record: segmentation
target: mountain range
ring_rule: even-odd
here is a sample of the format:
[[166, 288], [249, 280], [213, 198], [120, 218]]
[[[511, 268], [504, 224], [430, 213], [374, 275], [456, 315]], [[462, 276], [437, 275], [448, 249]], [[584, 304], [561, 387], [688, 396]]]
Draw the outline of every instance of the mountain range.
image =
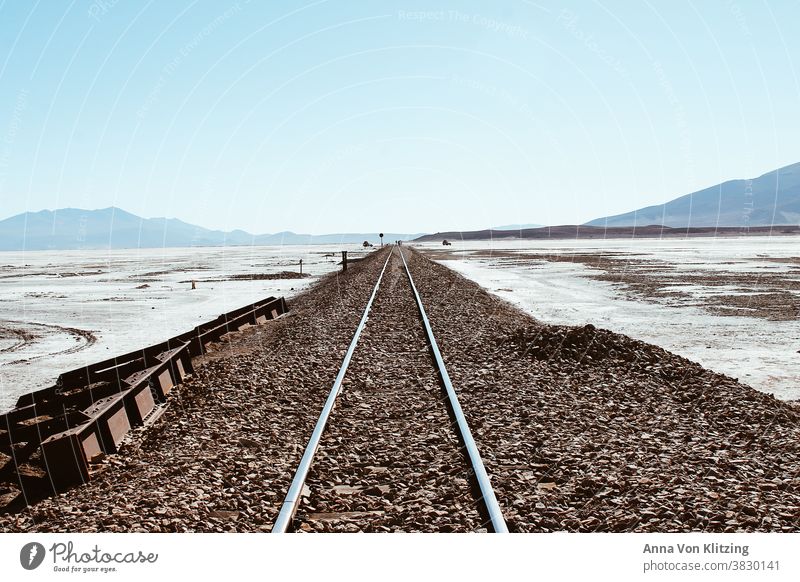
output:
[[[636, 226], [618, 226], [606, 227], [583, 225], [560, 225], [510, 231], [490, 229], [477, 231], [452, 231], [426, 235], [417, 238], [414, 242], [470, 241], [482, 240], [545, 239], [600, 239], [665, 238], [707, 237], [714, 238], [730, 236], [741, 236], [746, 233], [742, 227], [720, 227], [716, 226], [675, 228], [658, 225]], [[775, 236], [792, 235], [800, 235], [800, 225], [777, 225], [775, 226], [754, 226], [747, 229], [747, 234]]]
[[[254, 235], [242, 230], [224, 231], [207, 229], [175, 219], [159, 218], [142, 218], [118, 208], [111, 207], [97, 210], [87, 210], [70, 208], [53, 211], [48, 210], [24, 213], [0, 221], [0, 251], [41, 250], [152, 248], [206, 246], [329, 244], [361, 243], [366, 240], [374, 244], [381, 242], [377, 233], [343, 233], [320, 235], [299, 234], [287, 231], [273, 234]], [[410, 240], [418, 237], [423, 233], [385, 233], [384, 241]]]
[[627, 213], [599, 218], [586, 223], [590, 226], [611, 227], [658, 225], [677, 228], [706, 227], [730, 227], [792, 225], [800, 224], [800, 162], [767, 173], [753, 179], [742, 179], [727, 181], [711, 187], [676, 198], [663, 204], [645, 207]]
[[452, 231], [420, 236], [417, 242], [429, 242], [447, 240], [482, 240], [515, 238], [528, 239], [664, 237], [677, 236], [728, 236], [741, 234], [745, 227], [750, 234], [800, 234], [800, 162], [774, 170], [756, 178], [732, 180], [676, 198], [663, 204], [645, 207], [626, 213], [594, 219], [582, 225], [564, 225], [540, 227], [521, 225], [519, 230], [502, 227], [475, 231]]
[[[397, 240], [475, 240], [495, 238], [543, 238], [580, 237], [705, 235], [709, 233], [730, 234], [744, 227], [751, 227], [753, 233], [773, 233], [773, 226], [786, 225], [788, 229], [776, 228], [775, 233], [796, 232], [800, 217], [800, 162], [767, 173], [756, 178], [732, 180], [676, 198], [663, 204], [644, 207], [630, 212], [595, 219], [584, 224], [548, 227], [532, 224], [511, 224], [480, 231], [446, 232], [433, 234], [386, 233], [383, 240], [390, 242]], [[271, 234], [254, 235], [242, 230], [224, 231], [207, 229], [172, 218], [142, 218], [118, 208], [112, 207], [98, 210], [66, 209], [23, 213], [0, 221], [0, 251], [36, 250], [105, 249], [211, 246], [324, 244], [379, 243], [378, 233], [343, 233], [319, 235], [299, 234], [288, 231]]]

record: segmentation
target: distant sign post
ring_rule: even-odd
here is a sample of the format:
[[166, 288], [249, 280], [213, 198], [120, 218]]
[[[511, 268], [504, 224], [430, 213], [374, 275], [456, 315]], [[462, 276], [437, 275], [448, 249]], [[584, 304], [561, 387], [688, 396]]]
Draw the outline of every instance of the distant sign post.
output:
[[381, 240], [381, 249], [383, 246], [383, 241], [384, 233], [381, 232], [379, 235], [379, 236]]

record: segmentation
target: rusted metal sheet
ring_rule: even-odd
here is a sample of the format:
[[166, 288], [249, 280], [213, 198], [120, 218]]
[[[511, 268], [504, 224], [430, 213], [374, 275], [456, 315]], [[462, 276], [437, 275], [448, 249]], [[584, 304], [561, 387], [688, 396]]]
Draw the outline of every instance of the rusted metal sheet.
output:
[[169, 340], [63, 373], [59, 377], [55, 385], [20, 396], [14, 409], [0, 415], [0, 451], [11, 458], [0, 470], [0, 479], [7, 479], [41, 447], [44, 467], [56, 492], [89, 479], [88, 463], [100, 452], [115, 453], [122, 439], [133, 426], [139, 426], [158, 417], [171, 390], [193, 372], [192, 358], [204, 353], [206, 344], [219, 340], [224, 334], [276, 318], [288, 310], [284, 298], [270, 297], [229, 312]]
[[61, 374], [55, 386], [63, 392], [75, 387], [79, 387], [103, 381], [110, 382], [118, 381], [128, 376], [133, 372], [150, 367], [163, 360], [164, 355], [182, 347], [186, 342], [178, 336], [148, 347], [115, 357]]
[[50, 436], [87, 421], [90, 417], [79, 411], [72, 411], [52, 416], [46, 414], [32, 417], [14, 422], [5, 423], [5, 442], [0, 443], [0, 448], [6, 448], [13, 444], [23, 443], [34, 443], [38, 444]]
[[155, 400], [150, 385], [149, 381], [145, 379], [134, 386], [125, 393], [124, 401], [128, 416], [129, 421], [132, 426], [140, 426], [144, 424], [148, 416], [152, 413], [156, 406]]
[[283, 298], [272, 298], [268, 301], [256, 303], [252, 305], [221, 316], [209, 323], [197, 327], [193, 333], [192, 339], [197, 341], [193, 344], [198, 355], [206, 353], [208, 344], [219, 341], [222, 336], [233, 331], [239, 331], [240, 327], [248, 324], [257, 326], [260, 317], [264, 320], [276, 318], [287, 311], [286, 303]]
[[101, 453], [101, 446], [96, 423], [88, 422], [79, 426], [49, 437], [43, 441], [41, 445], [45, 469], [55, 491], [63, 491], [73, 486], [89, 482], [89, 461]]
[[[177, 379], [179, 383], [183, 382], [188, 374], [183, 363], [183, 360], [177, 359], [175, 363], [177, 374]], [[191, 360], [189, 358], [188, 362], [191, 364]]]
[[131, 427], [124, 401], [127, 392], [99, 400], [83, 412], [96, 422], [101, 446], [104, 453], [113, 454], [117, 452], [117, 448], [123, 437], [129, 432]]
[[174, 386], [173, 380], [169, 369], [165, 369], [157, 376], [157, 390], [160, 392], [162, 399], [166, 399], [166, 397]]
[[165, 402], [168, 395], [174, 386], [180, 384], [193, 369], [188, 352], [188, 344], [185, 344], [181, 349], [173, 351], [166, 360], [154, 366], [138, 372], [125, 379], [127, 385], [132, 386], [144, 383], [148, 384], [152, 391], [155, 398], [158, 402]]

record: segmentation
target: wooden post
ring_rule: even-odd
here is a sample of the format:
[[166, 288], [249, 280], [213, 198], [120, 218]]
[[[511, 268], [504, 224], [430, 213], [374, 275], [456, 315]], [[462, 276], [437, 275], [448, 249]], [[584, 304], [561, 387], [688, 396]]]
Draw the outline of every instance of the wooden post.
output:
[[342, 270], [345, 271], [347, 270], [347, 251], [341, 251], [342, 253]]
[[303, 272], [302, 265], [303, 265], [303, 261], [301, 258], [299, 261], [300, 274], [302, 277]]

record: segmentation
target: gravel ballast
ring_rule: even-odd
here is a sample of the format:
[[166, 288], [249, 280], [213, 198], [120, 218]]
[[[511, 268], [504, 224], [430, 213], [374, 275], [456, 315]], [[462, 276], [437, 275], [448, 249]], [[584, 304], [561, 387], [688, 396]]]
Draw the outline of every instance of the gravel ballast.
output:
[[[544, 325], [416, 251], [403, 247], [454, 385], [511, 531], [800, 531], [800, 419], [798, 409], [659, 348], [591, 326], [571, 327]], [[106, 458], [92, 483], [41, 502], [17, 514], [0, 514], [1, 531], [269, 531], [389, 249], [373, 253], [343, 273], [331, 274], [292, 302], [290, 315], [232, 336], [197, 366], [194, 378], [175, 390], [169, 408], [153, 427], [134, 431], [119, 454]], [[296, 521], [300, 531], [480, 531], [483, 527], [467, 482], [467, 471], [433, 368], [413, 299], [398, 260], [391, 261], [323, 440]]]
[[384, 261], [375, 253], [343, 273], [332, 273], [290, 303], [288, 316], [234, 335], [196, 366], [195, 377], [172, 391], [168, 409], [152, 428], [134, 430], [121, 453], [105, 458], [101, 474], [87, 484], [41, 502], [20, 513], [0, 515], [0, 531], [139, 532], [178, 532], [269, 531], [302, 453]]
[[445, 394], [439, 380], [422, 322], [399, 252], [395, 248], [344, 380], [336, 407], [329, 421], [308, 480], [308, 499], [296, 516], [300, 531], [381, 531], [464, 532], [485, 529], [470, 489], [469, 468], [461, 452], [456, 430], [450, 422]]
[[[796, 405], [783, 402], [658, 347], [591, 326], [575, 327], [544, 325], [446, 268], [414, 252], [410, 265], [448, 368], [511, 530], [531, 532], [566, 531], [628, 531], [649, 532], [708, 531], [798, 531], [800, 527], [800, 414]], [[703, 333], [687, 323], [687, 333]]]

